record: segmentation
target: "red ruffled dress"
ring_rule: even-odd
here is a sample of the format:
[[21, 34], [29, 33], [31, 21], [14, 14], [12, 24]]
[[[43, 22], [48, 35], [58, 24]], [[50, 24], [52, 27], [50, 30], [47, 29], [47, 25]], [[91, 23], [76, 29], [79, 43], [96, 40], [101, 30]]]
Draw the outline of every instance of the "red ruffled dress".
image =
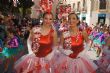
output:
[[[53, 57], [55, 61], [54, 60], [54, 65], [52, 70], [53, 72], [51, 73], [93, 73], [97, 68], [97, 66], [91, 61], [90, 61], [84, 53], [84, 41], [83, 43], [84, 40], [82, 34], [79, 32], [77, 36], [70, 36], [71, 40], [71, 49], [70, 49], [73, 53], [68, 54], [70, 55], [66, 55], [66, 54], [61, 52], [61, 51], [56, 53], [55, 57]], [[65, 48], [65, 44], [63, 45], [64, 49], [64, 50], [68, 50]]]
[[[52, 33], [55, 31], [51, 30], [50, 31], [47, 35], [43, 35], [41, 34], [39, 38], [34, 38], [34, 40], [32, 42], [32, 51], [34, 51], [34, 48], [40, 47], [38, 48], [38, 52], [36, 53], [28, 54], [24, 56], [19, 60], [16, 62], [15, 67], [14, 67], [17, 73], [25, 73], [23, 72], [30, 73], [50, 73], [51, 69], [50, 68], [51, 58], [54, 54], [54, 50], [52, 48], [53, 42], [53, 38]], [[38, 34], [36, 31], [35, 36], [39, 36], [36, 34]], [[39, 44], [37, 41], [35, 40], [39, 40]]]

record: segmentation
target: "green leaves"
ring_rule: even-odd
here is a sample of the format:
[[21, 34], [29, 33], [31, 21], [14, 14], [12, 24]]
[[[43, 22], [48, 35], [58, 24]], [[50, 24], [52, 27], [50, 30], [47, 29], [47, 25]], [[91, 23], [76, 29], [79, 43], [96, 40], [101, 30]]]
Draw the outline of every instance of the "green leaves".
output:
[[18, 7], [29, 8], [33, 6], [35, 4], [31, 1], [33, 0], [19, 0], [19, 2]]

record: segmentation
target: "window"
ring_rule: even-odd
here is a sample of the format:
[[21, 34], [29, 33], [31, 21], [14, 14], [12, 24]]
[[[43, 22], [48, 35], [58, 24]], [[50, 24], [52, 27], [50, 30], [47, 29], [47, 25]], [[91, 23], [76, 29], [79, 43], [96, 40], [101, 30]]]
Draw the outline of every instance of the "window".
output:
[[99, 8], [100, 9], [106, 9], [106, 0], [98, 0], [100, 1]]
[[84, 0], [83, 0], [83, 4], [82, 11], [86, 11], [87, 9], [86, 1]]
[[77, 10], [79, 13], [80, 9], [80, 2], [78, 2], [77, 5]]
[[84, 4], [86, 4], [85, 1], [86, 0], [83, 0], [83, 7], [87, 6]]
[[73, 9], [75, 9], [75, 3], [73, 3]]

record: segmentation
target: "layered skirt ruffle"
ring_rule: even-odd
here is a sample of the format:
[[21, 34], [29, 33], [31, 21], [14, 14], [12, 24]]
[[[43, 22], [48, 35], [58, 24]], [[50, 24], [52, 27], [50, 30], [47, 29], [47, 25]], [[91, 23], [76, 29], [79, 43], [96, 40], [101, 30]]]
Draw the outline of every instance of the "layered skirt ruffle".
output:
[[52, 60], [53, 64], [52, 67], [53, 65], [52, 70], [53, 72], [51, 73], [92, 73], [96, 71], [97, 67], [97, 65], [92, 62], [92, 61], [88, 59], [86, 55], [83, 55], [81, 52], [76, 59], [75, 57], [74, 59], [67, 56], [59, 52], [56, 52], [56, 53], [53, 58], [53, 62]]
[[53, 51], [48, 55], [45, 57], [40, 58], [35, 56], [34, 54], [28, 54], [19, 59], [15, 64], [14, 69], [15, 67], [16, 73], [26, 73], [24, 72], [29, 73], [94, 73], [92, 72], [96, 71], [97, 67], [92, 61], [87, 58], [88, 57], [82, 54], [84, 53], [80, 53], [77, 58], [74, 59], [69, 57], [66, 55], [62, 53], [58, 50], [54, 50], [56, 51]]
[[16, 73], [51, 73], [51, 66], [52, 62], [51, 58], [53, 57], [55, 51], [53, 50], [52, 52], [45, 57], [36, 57], [35, 54], [29, 54], [25, 55], [18, 60], [15, 64], [14, 68], [16, 71]]

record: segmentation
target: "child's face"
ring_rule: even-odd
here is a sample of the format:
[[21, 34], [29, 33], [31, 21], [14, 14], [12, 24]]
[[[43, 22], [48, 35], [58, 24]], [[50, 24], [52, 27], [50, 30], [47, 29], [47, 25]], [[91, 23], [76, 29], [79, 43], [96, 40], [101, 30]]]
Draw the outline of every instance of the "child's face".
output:
[[47, 14], [44, 16], [43, 23], [46, 24], [51, 25], [53, 21], [53, 16], [51, 14]]
[[9, 33], [9, 37], [12, 38], [13, 36], [13, 34], [11, 33]]
[[80, 22], [79, 21], [76, 16], [75, 14], [71, 14], [68, 18], [68, 19], [70, 26], [74, 26], [72, 27], [76, 26], [78, 26], [76, 25]]
[[67, 23], [67, 19], [63, 19], [62, 21], [65, 25]]

